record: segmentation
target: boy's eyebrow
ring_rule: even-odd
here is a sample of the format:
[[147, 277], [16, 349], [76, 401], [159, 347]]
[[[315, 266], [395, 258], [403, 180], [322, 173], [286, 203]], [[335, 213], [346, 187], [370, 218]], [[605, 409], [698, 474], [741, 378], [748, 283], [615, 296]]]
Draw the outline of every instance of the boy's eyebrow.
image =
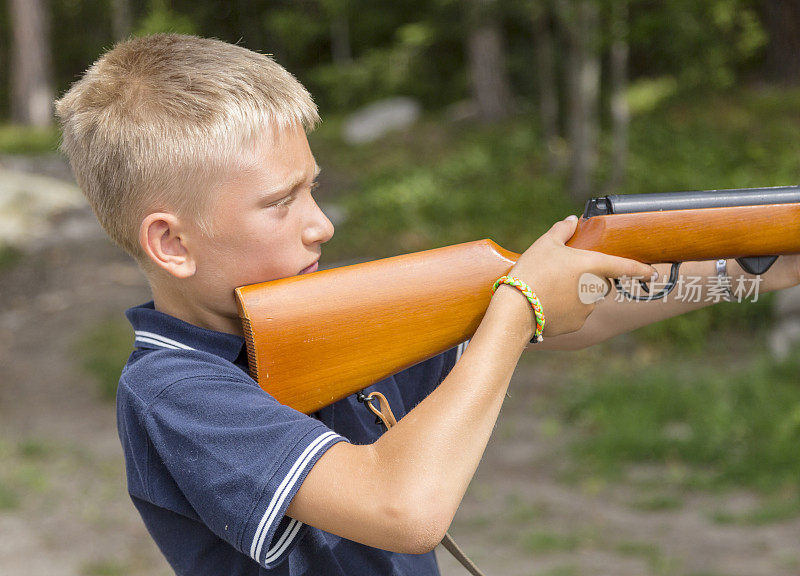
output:
[[[261, 195], [263, 199], [268, 199], [277, 198], [291, 192], [303, 184], [307, 179], [305, 174], [296, 174], [289, 182], [270, 189], [264, 190]], [[321, 171], [319, 165], [315, 163], [315, 168], [312, 180], [317, 178]]]

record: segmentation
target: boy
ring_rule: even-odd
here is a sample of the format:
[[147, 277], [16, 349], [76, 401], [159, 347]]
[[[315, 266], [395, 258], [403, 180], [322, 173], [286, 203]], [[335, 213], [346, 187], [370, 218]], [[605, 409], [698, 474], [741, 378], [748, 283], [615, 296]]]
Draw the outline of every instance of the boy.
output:
[[[498, 289], [480, 326], [458, 362], [453, 350], [378, 383], [401, 421], [384, 435], [368, 411], [351, 397], [308, 417], [279, 404], [250, 379], [233, 292], [236, 286], [316, 271], [322, 244], [331, 238], [334, 228], [313, 200], [314, 181], [319, 171], [304, 134], [319, 121], [310, 95], [291, 75], [267, 57], [218, 41], [178, 35], [159, 35], [122, 42], [96, 62], [56, 105], [64, 130], [64, 147], [79, 183], [108, 234], [138, 261], [152, 288], [153, 302], [127, 311], [135, 332], [135, 348], [121, 376], [117, 404], [120, 437], [125, 453], [130, 496], [151, 533], [177, 574], [437, 574], [433, 550], [446, 531], [483, 453], [518, 358], [534, 332], [536, 321], [527, 300], [509, 285]], [[544, 347], [579, 347], [686, 309], [677, 304], [624, 306], [627, 314], [609, 329], [607, 318], [618, 316], [620, 305], [605, 302], [580, 331], [593, 306], [579, 302], [576, 281], [584, 271], [604, 277], [650, 276], [654, 269], [638, 262], [564, 247], [575, 228], [574, 216], [554, 226], [525, 252], [511, 272], [535, 288], [548, 319]], [[784, 258], [771, 287], [795, 284], [799, 275], [796, 261]]]

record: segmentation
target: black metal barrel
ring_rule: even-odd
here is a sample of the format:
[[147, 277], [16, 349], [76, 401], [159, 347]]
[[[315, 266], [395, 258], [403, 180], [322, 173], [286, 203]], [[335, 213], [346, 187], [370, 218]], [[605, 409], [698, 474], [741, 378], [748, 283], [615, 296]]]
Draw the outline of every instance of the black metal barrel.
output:
[[673, 210], [775, 204], [800, 203], [800, 186], [785, 186], [779, 187], [721, 190], [621, 195], [612, 195], [591, 199], [587, 202], [584, 217], [601, 215]]

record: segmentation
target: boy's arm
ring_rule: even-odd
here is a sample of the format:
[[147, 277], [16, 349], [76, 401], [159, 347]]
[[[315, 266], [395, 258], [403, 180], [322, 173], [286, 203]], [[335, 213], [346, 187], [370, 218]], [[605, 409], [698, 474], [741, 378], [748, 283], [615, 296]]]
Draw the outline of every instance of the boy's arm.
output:
[[[440, 542], [456, 511], [479, 462], [495, 424], [510, 379], [520, 355], [533, 333], [536, 322], [526, 299], [513, 288], [502, 285], [493, 298], [485, 316], [463, 356], [438, 388], [372, 445], [358, 446], [341, 443], [330, 448], [312, 468], [287, 510], [290, 517], [363, 544], [394, 551], [420, 553], [430, 550]], [[593, 306], [580, 303], [575, 285], [581, 273], [589, 271], [607, 277], [652, 274], [652, 267], [612, 256], [569, 248], [563, 245], [575, 229], [575, 219], [558, 223], [521, 256], [511, 273], [532, 285], [549, 317], [545, 336], [576, 330], [582, 325]]]
[[[689, 297], [679, 298], [677, 289], [664, 300], [658, 300], [649, 302], [621, 301], [613, 297], [617, 294], [614, 289], [597, 306], [582, 328], [575, 332], [546, 339], [535, 347], [552, 350], [575, 350], [584, 348], [655, 322], [705, 307], [720, 300], [708, 295], [708, 288], [716, 282], [716, 270], [714, 261], [688, 262], [681, 265], [681, 275], [684, 279], [699, 278], [701, 291]], [[800, 283], [800, 254], [780, 257], [761, 278], [761, 282], [757, 286], [759, 294], [791, 287]], [[731, 289], [735, 290], [740, 277], [746, 286], [755, 281], [755, 276], [745, 272], [734, 259], [727, 259], [727, 273], [731, 280]], [[659, 279], [668, 275], [669, 265], [654, 265], [659, 271]]]

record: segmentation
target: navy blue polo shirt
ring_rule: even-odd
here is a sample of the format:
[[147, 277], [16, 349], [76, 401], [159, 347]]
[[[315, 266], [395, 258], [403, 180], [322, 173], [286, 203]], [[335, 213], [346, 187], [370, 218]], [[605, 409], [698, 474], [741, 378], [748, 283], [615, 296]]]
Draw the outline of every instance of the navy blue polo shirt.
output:
[[[285, 515], [287, 508], [313, 464], [333, 445], [344, 440], [358, 445], [374, 442], [382, 432], [373, 415], [352, 396], [308, 416], [282, 405], [261, 389], [247, 373], [247, 355], [242, 337], [203, 329], [155, 310], [151, 302], [126, 311], [135, 332], [135, 348], [123, 370], [117, 394], [118, 429], [125, 456], [129, 492], [151, 535], [177, 574], [199, 576], [276, 574], [287, 575], [416, 575], [439, 574], [434, 553], [419, 555], [399, 554], [371, 548], [306, 525]], [[369, 387], [386, 395], [398, 420], [437, 386], [454, 365], [459, 353], [455, 348]]]

